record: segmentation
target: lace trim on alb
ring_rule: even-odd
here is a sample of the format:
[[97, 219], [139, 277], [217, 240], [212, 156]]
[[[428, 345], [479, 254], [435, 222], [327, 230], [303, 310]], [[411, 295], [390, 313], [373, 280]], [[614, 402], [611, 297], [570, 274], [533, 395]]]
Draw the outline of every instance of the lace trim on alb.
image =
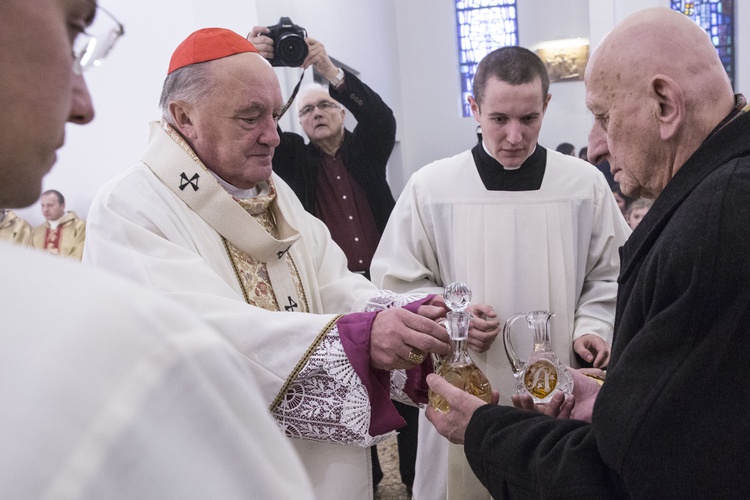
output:
[[357, 375], [348, 359], [341, 343], [337, 327], [334, 327], [322, 341], [292, 383], [288, 386], [284, 396], [272, 410], [273, 415], [287, 436], [315, 441], [328, 442], [369, 447], [395, 434], [395, 431], [379, 436], [372, 436], [368, 433], [371, 415], [371, 406], [366, 389]]
[[381, 290], [370, 298], [365, 308], [365, 312], [370, 312], [384, 310], [393, 307], [402, 307], [412, 302], [423, 299], [429, 294], [423, 293], [400, 294], [387, 290]]
[[[342, 345], [337, 327], [333, 325], [301, 368], [293, 374], [271, 407], [271, 413], [287, 436], [309, 440], [369, 447], [395, 434], [395, 431], [379, 436], [372, 436], [368, 434], [372, 409], [366, 388], [350, 363]], [[365, 312], [379, 311], [394, 307], [399, 307], [424, 298], [427, 294], [398, 294], [388, 291], [381, 291], [371, 298], [365, 308]], [[410, 405], [416, 404], [403, 392], [407, 379], [405, 370], [392, 370], [390, 380], [391, 399]]]

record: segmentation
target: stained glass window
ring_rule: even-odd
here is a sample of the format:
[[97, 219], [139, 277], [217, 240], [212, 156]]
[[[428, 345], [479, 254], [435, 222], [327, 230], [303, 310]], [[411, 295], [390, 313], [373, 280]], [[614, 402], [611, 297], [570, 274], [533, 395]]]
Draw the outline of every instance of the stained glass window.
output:
[[734, 32], [734, 0], [671, 0], [672, 9], [684, 13], [706, 30], [715, 46], [734, 87], [735, 79]]
[[464, 116], [471, 116], [471, 111], [466, 97], [472, 94], [472, 84], [478, 63], [488, 53], [500, 47], [518, 44], [516, 0], [455, 0], [459, 48], [459, 61], [461, 81], [461, 94]]

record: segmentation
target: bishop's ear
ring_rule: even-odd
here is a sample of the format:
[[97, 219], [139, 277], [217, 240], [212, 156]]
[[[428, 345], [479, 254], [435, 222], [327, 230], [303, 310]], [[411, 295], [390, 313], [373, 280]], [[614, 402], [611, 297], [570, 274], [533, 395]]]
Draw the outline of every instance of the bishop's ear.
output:
[[685, 103], [683, 93], [676, 81], [669, 77], [664, 75], [657, 75], [652, 78], [649, 91], [649, 95], [654, 101], [656, 119], [660, 125], [660, 136], [662, 140], [668, 140], [676, 134], [680, 127], [685, 117]]
[[193, 107], [182, 101], [171, 101], [168, 106], [169, 111], [173, 119], [173, 122], [180, 133], [184, 137], [189, 139], [193, 137], [195, 130], [194, 124], [192, 118]]

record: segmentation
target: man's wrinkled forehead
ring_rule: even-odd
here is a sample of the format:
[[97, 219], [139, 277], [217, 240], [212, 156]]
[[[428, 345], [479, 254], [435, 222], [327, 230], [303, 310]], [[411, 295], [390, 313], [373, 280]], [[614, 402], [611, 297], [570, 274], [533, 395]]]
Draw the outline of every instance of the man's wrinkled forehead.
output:
[[267, 61], [258, 54], [252, 53], [243, 53], [234, 55], [217, 60], [208, 62], [211, 67], [212, 73], [216, 79], [217, 90], [240, 91], [248, 96], [262, 95], [281, 100], [281, 90], [278, 78], [275, 72]]
[[601, 50], [597, 49], [589, 60], [587, 64], [584, 76], [586, 106], [593, 111], [597, 108], [602, 106], [602, 102], [607, 100], [603, 95], [611, 85], [609, 74], [603, 67], [603, 62], [601, 56]]

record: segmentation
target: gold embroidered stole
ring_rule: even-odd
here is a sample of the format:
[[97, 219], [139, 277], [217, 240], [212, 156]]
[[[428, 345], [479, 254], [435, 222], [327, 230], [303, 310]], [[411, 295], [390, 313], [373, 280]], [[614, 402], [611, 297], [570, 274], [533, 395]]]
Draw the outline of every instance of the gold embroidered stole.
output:
[[252, 215], [220, 185], [182, 137], [168, 125], [152, 121], [149, 145], [141, 160], [167, 187], [222, 236], [237, 278], [247, 302], [271, 310], [299, 311], [308, 309], [307, 303], [299, 274], [288, 251], [300, 236], [298, 231], [290, 225], [281, 212], [275, 200], [275, 190], [269, 178], [268, 184], [271, 195], [258, 206], [251, 202], [251, 211], [258, 211]]
[[[285, 256], [288, 267], [298, 295], [302, 300], [298, 303], [279, 304], [274, 295], [267, 269], [265, 264], [257, 261], [224, 238], [227, 251], [232, 263], [235, 274], [242, 287], [246, 302], [252, 305], [269, 310], [291, 310], [305, 312], [309, 311], [300, 276], [293, 259], [288, 252]], [[269, 208], [276, 196], [275, 187], [271, 184], [271, 193], [250, 199], [236, 199], [240, 206], [256, 219], [274, 239], [278, 237], [277, 227]]]

